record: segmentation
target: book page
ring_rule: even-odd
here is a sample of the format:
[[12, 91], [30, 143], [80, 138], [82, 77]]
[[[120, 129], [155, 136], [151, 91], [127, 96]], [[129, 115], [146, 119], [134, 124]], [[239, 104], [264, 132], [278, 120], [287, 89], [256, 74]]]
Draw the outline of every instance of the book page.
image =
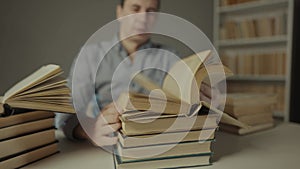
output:
[[[152, 93], [152, 96], [158, 96], [155, 98], [160, 98], [161, 96], [161, 94], [165, 94], [166, 97], [171, 99], [179, 101], [180, 99], [181, 98], [174, 95], [168, 91], [167, 91], [163, 89], [158, 85], [156, 84], [151, 80], [145, 76], [144, 76], [141, 74], [138, 74], [132, 79], [146, 89], [150, 91], [154, 91], [154, 93]], [[139, 95], [140, 97], [142, 96], [140, 95]]]
[[14, 95], [16, 96], [25, 95], [31, 93], [39, 92], [45, 90], [51, 89], [59, 87], [63, 87], [66, 86], [67, 82], [68, 81], [63, 78], [59, 76], [57, 76], [55, 77], [54, 78], [47, 81], [41, 83], [28, 89], [21, 92], [21, 93]]
[[[185, 102], [192, 104], [192, 98], [197, 98], [194, 96], [191, 95], [193, 94], [197, 94], [197, 92], [191, 92], [195, 89], [199, 90], [195, 82], [195, 78], [196, 72], [201, 68], [199, 67], [204, 66], [203, 63], [211, 54], [211, 50], [208, 50], [201, 52], [188, 57], [174, 64], [166, 76], [163, 83], [163, 91], [166, 91], [170, 93]], [[199, 96], [198, 99], [200, 98]]]
[[42, 81], [45, 79], [61, 72], [61, 70], [59, 66], [58, 65], [50, 64], [45, 66], [44, 66], [39, 69], [15, 85], [5, 93], [2, 103], [14, 95], [21, 92]]

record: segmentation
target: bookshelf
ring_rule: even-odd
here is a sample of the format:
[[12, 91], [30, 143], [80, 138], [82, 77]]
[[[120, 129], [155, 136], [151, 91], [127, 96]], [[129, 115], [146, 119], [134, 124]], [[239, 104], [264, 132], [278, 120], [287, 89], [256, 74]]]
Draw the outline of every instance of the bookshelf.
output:
[[214, 44], [219, 53], [221, 59], [224, 64], [232, 69], [236, 75], [228, 79], [228, 92], [263, 92], [278, 94], [278, 101], [274, 108], [274, 116], [284, 118], [285, 121], [289, 121], [289, 106], [290, 90], [292, 43], [294, 0], [214, 0]]

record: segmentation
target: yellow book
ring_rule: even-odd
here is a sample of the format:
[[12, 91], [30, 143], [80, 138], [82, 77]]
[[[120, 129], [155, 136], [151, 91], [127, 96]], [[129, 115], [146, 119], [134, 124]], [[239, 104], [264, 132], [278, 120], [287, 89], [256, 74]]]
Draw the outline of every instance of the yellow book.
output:
[[214, 140], [210, 140], [202, 142], [197, 141], [189, 142], [181, 142], [174, 144], [165, 144], [148, 146], [136, 147], [126, 148], [122, 147], [119, 143], [116, 145], [117, 153], [120, 157], [123, 162], [133, 162], [137, 160], [144, 160], [156, 158], [166, 158], [176, 156], [190, 155], [202, 153], [207, 154], [211, 153], [211, 145]]
[[17, 137], [24, 136], [24, 135], [36, 132], [43, 130], [49, 129], [54, 127], [54, 118], [48, 118], [46, 119], [38, 120], [17, 125], [9, 126], [11, 127], [0, 128], [0, 141], [4, 140], [5, 139], [9, 139]]
[[154, 137], [157, 135], [155, 134], [140, 135], [134, 136], [126, 136], [122, 130], [118, 132], [117, 131], [118, 140], [121, 145], [126, 148], [135, 147], [145, 146], [149, 145], [168, 144], [174, 144], [180, 142], [178, 141], [185, 142], [198, 141], [211, 140], [215, 138], [215, 133], [216, 129], [199, 129], [201, 130], [196, 130], [177, 132], [171, 132], [160, 134], [159, 137]]
[[0, 161], [14, 155], [34, 149], [44, 145], [56, 142], [55, 131], [55, 129], [47, 129], [47, 130], [27, 135], [6, 140], [0, 142], [1, 151], [0, 152]]
[[[149, 95], [131, 92], [121, 94], [116, 103], [126, 112], [122, 115], [121, 120], [124, 124], [123, 129], [126, 134], [130, 134], [129, 130], [130, 118], [137, 120], [138, 117], [145, 118], [149, 118], [154, 116], [159, 117], [162, 113], [163, 115], [159, 120], [163, 121], [168, 118], [166, 115], [184, 116], [197, 116], [200, 110], [211, 110], [217, 117], [213, 117], [216, 121], [222, 116], [223, 122], [242, 127], [246, 127], [247, 126], [239, 122], [206, 102], [200, 100], [200, 87], [203, 82], [212, 86], [214, 86], [226, 79], [226, 77], [231, 76], [232, 72], [225, 66], [220, 63], [205, 65], [204, 62], [210, 62], [210, 58], [214, 55], [210, 49], [187, 57], [179, 61], [173, 65], [164, 79], [162, 87], [159, 86], [141, 74], [136, 75], [133, 80], [140, 84], [141, 86], [150, 91]], [[135, 129], [138, 127], [134, 127], [131, 129]], [[131, 134], [137, 133], [135, 131]], [[140, 127], [146, 126], [145, 124]], [[148, 129], [151, 129], [150, 125]]]

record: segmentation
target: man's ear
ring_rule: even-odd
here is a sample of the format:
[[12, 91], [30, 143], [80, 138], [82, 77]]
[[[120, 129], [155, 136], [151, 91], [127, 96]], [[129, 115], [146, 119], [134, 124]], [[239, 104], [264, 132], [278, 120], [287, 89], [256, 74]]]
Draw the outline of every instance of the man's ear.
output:
[[122, 11], [123, 9], [121, 5], [117, 5], [116, 10], [116, 15], [117, 19], [118, 19], [123, 16]]

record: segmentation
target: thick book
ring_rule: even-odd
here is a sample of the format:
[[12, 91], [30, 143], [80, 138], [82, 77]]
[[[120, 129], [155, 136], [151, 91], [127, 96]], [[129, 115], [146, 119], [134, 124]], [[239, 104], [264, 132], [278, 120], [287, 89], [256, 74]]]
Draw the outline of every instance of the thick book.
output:
[[4, 96], [0, 98], [0, 105], [5, 106], [0, 115], [12, 114], [19, 109], [42, 110], [69, 113], [75, 113], [71, 100], [70, 90], [67, 85], [67, 81], [61, 76], [63, 72], [59, 65], [49, 64], [42, 67], [31, 74], [24, 79], [19, 82], [12, 87], [6, 92], [5, 92]]
[[273, 115], [271, 111], [270, 111], [266, 113], [257, 113], [250, 115], [248, 115], [237, 117], [237, 121], [238, 120], [250, 126], [253, 126], [261, 124], [272, 123], [274, 122]]
[[56, 143], [58, 142], [54, 143], [37, 148], [19, 155], [17, 155], [8, 159], [1, 161], [0, 159], [0, 163], [1, 169], [6, 169], [19, 168], [30, 164], [48, 157], [55, 154], [59, 152], [58, 143]]
[[[241, 127], [245, 127], [247, 126], [229, 116], [206, 102], [200, 100], [200, 87], [202, 82], [213, 86], [226, 79], [226, 77], [231, 76], [232, 72], [225, 66], [220, 63], [204, 65], [205, 62], [209, 62], [209, 58], [213, 55], [211, 50], [207, 50], [187, 57], [175, 63], [168, 72], [163, 81], [162, 87], [156, 84], [146, 77], [141, 74], [137, 74], [133, 79], [135, 81], [147, 90], [151, 91], [149, 95], [145, 94], [130, 92], [123, 93], [118, 97], [117, 103], [121, 109], [125, 112], [122, 116], [122, 122], [125, 122], [123, 117], [136, 116], [150, 116], [148, 114], [153, 112], [171, 115], [179, 115], [192, 116], [197, 115], [202, 108], [205, 108], [210, 110], [219, 116], [224, 123], [236, 125]], [[140, 112], [143, 115], [139, 115]]]
[[123, 162], [120, 158], [116, 153], [114, 153], [113, 160], [114, 160], [115, 168], [118, 169], [139, 169], [143, 168], [143, 169], [164, 168], [190, 168], [195, 167], [206, 166], [211, 165], [210, 159], [212, 154], [211, 153], [205, 154], [197, 153], [199, 154], [175, 156], [166, 158], [161, 158], [142, 160], [137, 160], [134, 162]]
[[40, 146], [48, 144], [56, 141], [55, 134], [55, 129], [50, 129], [48, 130], [42, 131], [35, 133], [18, 137], [11, 139], [1, 141], [0, 144], [1, 149], [0, 154], [0, 159], [4, 159], [14, 155], [20, 153], [36, 148]]
[[5, 117], [0, 117], [0, 128], [2, 128], [16, 125], [24, 123], [31, 122], [43, 119], [50, 118], [54, 118], [55, 114], [54, 112], [46, 111], [30, 111], [25, 113], [17, 114]]
[[[198, 105], [200, 108], [202, 105], [210, 107], [209, 103], [201, 102], [200, 99], [200, 87], [203, 81], [204, 82], [209, 85], [214, 85], [226, 79], [227, 76], [231, 76], [232, 72], [225, 66], [221, 64], [209, 64], [205, 65], [204, 63], [208, 61], [211, 56], [212, 58], [212, 51], [206, 50], [190, 56], [176, 62], [170, 69], [165, 77], [163, 81], [162, 87], [156, 84], [146, 77], [141, 74], [141, 73], [134, 76], [133, 79], [135, 81], [143, 87], [151, 92], [149, 96], [135, 93], [126, 97], [122, 94], [119, 102], [121, 107], [125, 110], [151, 110], [155, 112], [163, 112], [166, 114], [186, 114], [191, 115], [196, 112], [186, 111], [191, 109], [193, 106]], [[165, 103], [166, 106], [166, 110], [162, 110], [160, 103]], [[130, 107], [130, 102], [127, 101], [130, 101], [134, 107]], [[184, 107], [180, 110], [178, 106]], [[143, 107], [138, 105], [143, 103]], [[152, 107], [150, 102], [153, 102]], [[146, 107], [146, 104], [151, 105]], [[135, 108], [135, 106], [139, 106], [139, 107]], [[171, 104], [170, 106], [167, 104]]]
[[127, 136], [121, 131], [117, 132], [118, 140], [121, 145], [126, 148], [143, 146], [152, 145], [164, 144], [177, 143], [180, 141], [184, 142], [195, 141], [200, 141], [211, 140], [215, 138], [215, 130], [217, 129], [206, 129], [204, 130], [195, 130], [189, 131], [175, 132], [171, 132], [160, 134], [159, 137], [156, 137], [156, 134], [141, 135], [135, 136]]
[[168, 115], [152, 116], [147, 116], [143, 118], [129, 119], [123, 116], [120, 117], [122, 125], [122, 131], [125, 135], [130, 136], [138, 135], [153, 134], [157, 134], [167, 132], [174, 132], [194, 130], [205, 129], [214, 129], [218, 127], [217, 121], [218, 117], [218, 115], [214, 114], [210, 115], [200, 115], [189, 117], [188, 117], [184, 115], [176, 116], [178, 115]]
[[24, 123], [31, 122], [43, 119], [49, 118], [53, 118], [55, 117], [55, 113], [54, 112], [46, 111], [31, 111], [29, 112], [23, 113], [9, 116], [5, 117], [0, 117], [0, 128], [2, 128], [7, 127]]
[[276, 103], [277, 99], [276, 95], [272, 94], [254, 93], [229, 93], [231, 94], [227, 94], [226, 99], [225, 109], [224, 111], [229, 114], [235, 117], [237, 117], [245, 115], [249, 115], [259, 113], [266, 113], [271, 111], [271, 106], [272, 106]]
[[27, 134], [33, 133], [44, 130], [49, 129], [54, 127], [54, 118], [48, 118], [46, 119], [38, 120], [30, 122], [20, 124], [7, 127], [3, 128], [0, 128], [0, 141], [7, 139], [11, 139], [11, 138], [23, 136]]
[[240, 128], [235, 126], [224, 124], [220, 124], [220, 130], [235, 134], [240, 135], [244, 135], [253, 133], [269, 129], [274, 127], [274, 123], [267, 123], [265, 124], [261, 124], [253, 126], [251, 126], [247, 128]]
[[157, 158], [166, 158], [176, 156], [191, 155], [201, 153], [206, 154], [211, 153], [211, 144], [213, 140], [206, 140], [208, 141], [201, 142], [197, 141], [187, 142], [181, 142], [173, 144], [165, 144], [149, 146], [136, 147], [126, 148], [122, 147], [122, 145], [118, 143], [116, 147], [117, 154], [121, 157], [119, 158], [124, 162], [134, 162], [137, 160], [143, 160]]

